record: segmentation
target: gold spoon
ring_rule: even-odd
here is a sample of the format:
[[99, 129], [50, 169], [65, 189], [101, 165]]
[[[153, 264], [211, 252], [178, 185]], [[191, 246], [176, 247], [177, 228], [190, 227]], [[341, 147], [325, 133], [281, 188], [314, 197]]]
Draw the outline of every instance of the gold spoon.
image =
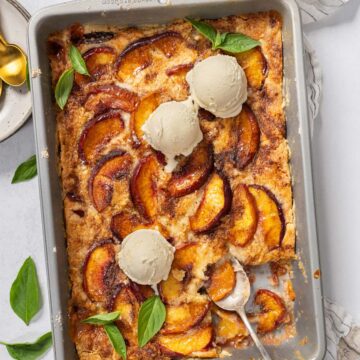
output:
[[17, 46], [12, 44], [8, 44], [0, 33], [0, 79], [6, 83], [12, 86], [20, 86], [25, 82], [26, 78], [26, 65], [27, 61], [24, 52]]

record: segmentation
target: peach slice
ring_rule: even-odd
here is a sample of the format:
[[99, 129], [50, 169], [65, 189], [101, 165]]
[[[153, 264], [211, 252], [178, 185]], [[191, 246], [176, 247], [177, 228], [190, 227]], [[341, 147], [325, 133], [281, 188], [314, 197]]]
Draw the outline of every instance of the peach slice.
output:
[[157, 188], [156, 181], [159, 171], [159, 163], [154, 155], [150, 155], [140, 160], [133, 173], [130, 183], [130, 191], [133, 202], [140, 214], [147, 220], [154, 219], [157, 213]]
[[255, 200], [253, 196], [250, 192], [247, 186], [243, 184], [238, 184], [235, 189], [234, 187], [231, 218], [231, 227], [229, 231], [229, 241], [236, 246], [244, 247], [252, 240], [256, 231], [258, 222], [258, 212]]
[[143, 136], [143, 132], [142, 127], [152, 112], [161, 104], [161, 100], [162, 96], [159, 92], [155, 92], [148, 95], [141, 99], [140, 103], [136, 111], [131, 118], [130, 122], [130, 126], [135, 144], [140, 146]]
[[232, 341], [240, 342], [250, 335], [249, 334], [244, 324], [239, 316], [235, 313], [225, 311], [214, 305], [212, 311], [216, 315], [218, 319], [215, 323], [216, 342], [221, 345], [225, 345]]
[[167, 280], [163, 281], [158, 285], [159, 291], [159, 293], [162, 299], [165, 303], [170, 303], [175, 300], [181, 295], [184, 290], [185, 286], [185, 282], [178, 280], [174, 275], [172, 270], [169, 275]]
[[259, 224], [266, 244], [269, 250], [272, 250], [280, 247], [286, 230], [284, 215], [280, 204], [273, 193], [268, 189], [262, 186], [256, 185], [250, 185], [249, 188], [250, 193], [254, 196], [259, 213]]
[[102, 157], [95, 166], [89, 180], [89, 193], [91, 201], [98, 212], [101, 212], [107, 208], [111, 203], [114, 187], [113, 185], [114, 181], [120, 179], [129, 173], [132, 162], [131, 156], [121, 150], [116, 150]]
[[135, 111], [139, 103], [139, 98], [137, 94], [127, 89], [111, 84], [96, 84], [87, 88], [87, 98], [84, 107], [87, 111], [93, 111], [96, 113], [101, 113], [109, 109], [120, 109], [126, 112], [131, 112]]
[[257, 317], [258, 322], [257, 333], [264, 334], [272, 331], [279, 327], [286, 320], [287, 310], [285, 305], [282, 299], [278, 295], [273, 292], [265, 289], [261, 289], [256, 292], [254, 303], [260, 306], [261, 312]]
[[106, 302], [114, 280], [116, 278], [116, 274], [118, 270], [115, 258], [115, 247], [111, 239], [105, 240], [98, 243], [90, 249], [83, 266], [83, 287], [85, 292], [92, 301], [97, 302]]
[[166, 74], [169, 76], [184, 76], [194, 67], [194, 63], [188, 63], [186, 64], [182, 64], [176, 65], [166, 70]]
[[119, 311], [121, 315], [117, 323], [121, 331], [125, 338], [129, 341], [131, 345], [137, 345], [137, 326], [138, 314], [140, 307], [139, 303], [136, 296], [130, 286], [125, 286], [119, 288], [115, 294], [109, 307], [110, 307], [111, 311]]
[[150, 66], [153, 61], [153, 51], [159, 50], [162, 53], [167, 57], [171, 57], [176, 52], [177, 44], [182, 38], [179, 33], [172, 31], [168, 31], [161, 33], [148, 37], [143, 37], [128, 45], [119, 56], [116, 63], [119, 79], [125, 80]]
[[168, 185], [168, 190], [173, 197], [180, 197], [193, 192], [200, 188], [205, 183], [213, 168], [213, 150], [210, 144], [202, 141], [193, 152], [186, 160], [184, 164], [174, 171]]
[[229, 295], [233, 290], [235, 286], [236, 282], [236, 275], [234, 271], [233, 267], [230, 261], [227, 261], [215, 268], [214, 272], [210, 275], [210, 284], [207, 290], [209, 297], [215, 302], [219, 301], [223, 299]]
[[244, 70], [250, 87], [256, 90], [261, 90], [265, 81], [267, 75], [268, 67], [266, 59], [262, 52], [261, 47], [257, 47], [245, 52], [236, 54], [237, 61]]
[[139, 215], [129, 213], [129, 212], [124, 211], [114, 215], [112, 218], [110, 228], [115, 237], [121, 240], [131, 233], [139, 229], [152, 229], [157, 230], [162, 233], [163, 237], [168, 237], [167, 231], [160, 225], [156, 223], [152, 222], [145, 221], [140, 219]]
[[241, 112], [236, 119], [237, 136], [236, 159], [236, 163], [238, 168], [242, 170], [253, 160], [259, 148], [260, 142], [260, 129], [255, 115], [248, 105], [244, 104]]
[[199, 233], [211, 230], [217, 226], [223, 216], [227, 214], [231, 206], [232, 194], [230, 186], [227, 179], [222, 175], [218, 173], [213, 173], [205, 187], [204, 194], [200, 204], [195, 213], [195, 214], [190, 217], [190, 227], [194, 232]]
[[198, 258], [198, 250], [201, 244], [197, 243], [188, 243], [177, 249], [174, 256], [173, 267], [174, 268], [181, 270], [187, 270], [191, 269], [196, 262]]
[[101, 76], [107, 73], [111, 68], [111, 64], [114, 63], [116, 56], [114, 49], [110, 47], [104, 46], [99, 47], [91, 48], [83, 54], [83, 58], [86, 64], [90, 77], [76, 73], [75, 74], [75, 82], [80, 86], [87, 82], [94, 81], [98, 80]]
[[199, 324], [203, 320], [209, 309], [209, 303], [206, 302], [202, 303], [187, 303], [176, 306], [167, 306], [166, 319], [165, 323], [161, 332], [164, 334], [175, 334], [182, 333], [187, 331], [191, 328]]
[[94, 117], [85, 126], [80, 136], [78, 146], [78, 156], [84, 163], [88, 163], [92, 162], [100, 150], [114, 137], [120, 134], [124, 128], [124, 123], [119, 110], [111, 110], [110, 111]]
[[200, 351], [204, 349], [211, 343], [213, 336], [213, 331], [211, 325], [201, 325], [194, 328], [187, 332], [180, 334], [173, 334], [165, 335], [161, 334], [158, 338], [158, 343], [163, 349], [165, 354], [172, 356], [184, 356], [189, 355], [192, 353]]

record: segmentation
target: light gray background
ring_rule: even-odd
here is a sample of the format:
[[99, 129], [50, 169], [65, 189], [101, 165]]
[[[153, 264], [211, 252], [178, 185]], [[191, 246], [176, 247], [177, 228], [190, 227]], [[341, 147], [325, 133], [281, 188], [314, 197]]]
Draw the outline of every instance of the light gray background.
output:
[[[320, 23], [308, 25], [305, 30], [316, 52], [322, 67], [324, 76], [323, 100], [321, 107], [321, 117], [316, 123], [312, 144], [316, 199], [316, 206], [322, 267], [322, 277], [325, 295], [344, 307], [360, 322], [360, 236], [357, 227], [360, 223], [360, 53], [360, 44], [358, 37], [360, 30], [360, 13], [358, 0], [353, 0], [342, 8], [333, 16]], [[34, 153], [34, 139], [31, 119], [25, 126], [9, 139], [0, 144], [0, 340], [12, 342], [31, 341], [50, 329], [50, 321], [42, 234], [37, 179], [15, 185], [10, 184], [13, 173], [18, 164]], [[28, 328], [12, 312], [9, 303], [9, 290], [19, 268], [27, 256], [32, 256], [36, 262], [42, 290], [44, 305], [40, 313]], [[62, 0], [19, 0], [32, 13], [44, 6], [53, 4]], [[5, 349], [0, 346], [0, 359], [10, 359]], [[51, 351], [43, 358], [47, 360], [55, 359]]]

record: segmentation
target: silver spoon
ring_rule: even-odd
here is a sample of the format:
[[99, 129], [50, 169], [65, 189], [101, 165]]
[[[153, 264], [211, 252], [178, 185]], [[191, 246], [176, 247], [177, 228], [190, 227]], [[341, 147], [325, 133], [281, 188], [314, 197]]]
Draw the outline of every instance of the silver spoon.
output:
[[232, 293], [224, 299], [217, 302], [216, 303], [219, 307], [225, 310], [237, 312], [240, 316], [248, 331], [255, 344], [260, 352], [264, 360], [271, 360], [271, 358], [267, 351], [263, 345], [260, 341], [256, 333], [253, 329], [249, 321], [245, 312], [245, 306], [248, 301], [250, 294], [250, 283], [246, 273], [243, 268], [238, 261], [234, 259], [233, 262], [234, 269], [236, 273], [236, 284], [234, 289]]

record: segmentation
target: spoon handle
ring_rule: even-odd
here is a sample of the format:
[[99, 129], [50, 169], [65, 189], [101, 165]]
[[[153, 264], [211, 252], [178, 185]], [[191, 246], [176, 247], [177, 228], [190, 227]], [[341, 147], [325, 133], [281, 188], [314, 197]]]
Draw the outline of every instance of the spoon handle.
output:
[[256, 346], [261, 354], [263, 359], [266, 360], [271, 360], [271, 358], [267, 351], [263, 345], [260, 341], [257, 335], [253, 329], [251, 324], [250, 323], [244, 310], [245, 309], [238, 309], [237, 311], [246, 327], [248, 331]]

